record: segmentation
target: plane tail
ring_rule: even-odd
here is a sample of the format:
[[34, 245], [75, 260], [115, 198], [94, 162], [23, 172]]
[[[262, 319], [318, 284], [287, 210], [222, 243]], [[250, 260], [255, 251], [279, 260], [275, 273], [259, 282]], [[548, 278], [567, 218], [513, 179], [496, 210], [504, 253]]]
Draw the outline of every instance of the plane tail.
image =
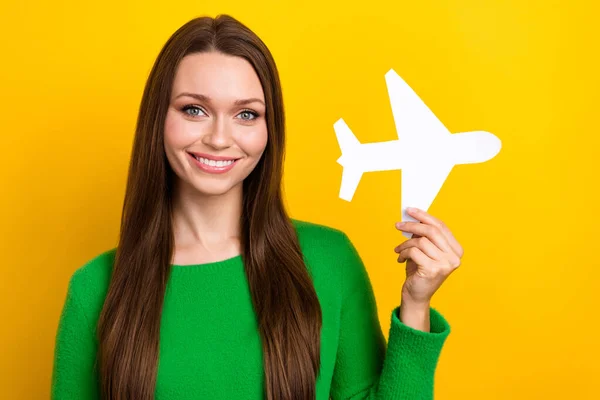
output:
[[361, 144], [345, 122], [341, 118], [333, 125], [342, 154], [337, 161], [343, 168], [339, 197], [347, 201], [351, 201], [361, 178], [363, 173], [357, 166], [359, 161], [355, 154]]

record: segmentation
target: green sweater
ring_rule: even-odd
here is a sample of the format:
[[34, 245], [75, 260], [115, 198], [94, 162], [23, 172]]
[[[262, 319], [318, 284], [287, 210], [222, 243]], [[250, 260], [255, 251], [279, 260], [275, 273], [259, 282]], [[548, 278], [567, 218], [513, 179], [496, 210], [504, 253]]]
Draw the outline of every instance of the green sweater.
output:
[[[431, 332], [423, 332], [404, 325], [399, 319], [399, 306], [391, 312], [391, 323], [387, 346], [378, 319], [376, 302], [368, 274], [355, 248], [345, 234], [333, 228], [293, 219], [308, 269], [312, 277], [321, 306], [323, 319], [321, 335], [321, 368], [316, 384], [316, 400], [361, 399], [432, 399], [435, 369], [445, 340], [451, 330], [447, 322], [434, 308], [430, 310]], [[242, 399], [265, 399], [261, 343], [241, 256], [226, 260], [198, 265], [173, 265], [166, 292], [160, 330], [159, 359], [155, 400]], [[86, 400], [99, 398], [98, 380], [94, 365], [97, 349], [96, 326], [108, 288], [115, 252], [114, 248], [97, 256], [75, 271], [71, 277], [57, 332], [51, 390], [53, 400]]]

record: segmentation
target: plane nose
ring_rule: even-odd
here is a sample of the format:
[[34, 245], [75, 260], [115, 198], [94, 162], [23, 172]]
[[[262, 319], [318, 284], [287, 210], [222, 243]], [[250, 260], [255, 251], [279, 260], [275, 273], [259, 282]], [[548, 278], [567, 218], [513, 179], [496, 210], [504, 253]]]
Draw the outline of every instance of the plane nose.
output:
[[484, 132], [486, 137], [485, 142], [485, 147], [487, 151], [488, 159], [490, 159], [494, 157], [500, 152], [502, 145], [501, 140], [495, 135], [489, 132]]
[[479, 163], [487, 161], [496, 156], [502, 147], [500, 139], [490, 132], [482, 131], [471, 131], [451, 135], [452, 152], [457, 164]]

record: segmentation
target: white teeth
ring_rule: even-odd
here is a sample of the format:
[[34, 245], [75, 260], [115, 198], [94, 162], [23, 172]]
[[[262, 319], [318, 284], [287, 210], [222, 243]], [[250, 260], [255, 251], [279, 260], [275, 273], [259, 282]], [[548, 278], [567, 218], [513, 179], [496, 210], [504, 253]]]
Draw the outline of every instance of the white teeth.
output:
[[223, 167], [231, 165], [234, 161], [234, 160], [221, 161], [217, 161], [208, 159], [201, 157], [195, 157], [197, 160], [206, 165], [214, 167]]

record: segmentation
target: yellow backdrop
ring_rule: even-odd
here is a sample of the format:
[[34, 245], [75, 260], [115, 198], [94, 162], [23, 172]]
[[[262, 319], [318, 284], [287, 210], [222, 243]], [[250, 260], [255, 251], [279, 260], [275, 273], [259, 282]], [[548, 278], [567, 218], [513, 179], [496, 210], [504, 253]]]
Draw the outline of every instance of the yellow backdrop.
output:
[[393, 228], [400, 215], [400, 171], [366, 173], [351, 204], [338, 198], [341, 168], [335, 161], [340, 155], [332, 124], [342, 116], [363, 143], [396, 138], [383, 74], [392, 67], [412, 86], [452, 132], [487, 129], [502, 139], [503, 151], [488, 163], [455, 167], [429, 211], [449, 224], [465, 249], [464, 263], [435, 296], [433, 304], [449, 319], [453, 330], [443, 351], [436, 376], [436, 399], [597, 399], [599, 304], [598, 202], [599, 138], [597, 115], [599, 80], [597, 7], [594, 2], [449, 0], [364, 2], [287, 1], [255, 2], [222, 0], [213, 2], [79, 1], [4, 0], [0, 6], [0, 64], [2, 156], [0, 174], [3, 190], [0, 197], [2, 262], [1, 270], [0, 377], [2, 399], [48, 399], [55, 331], [70, 275], [88, 259], [115, 245], [136, 115], [146, 77], [158, 52], [170, 34], [194, 16], [230, 13], [255, 30], [273, 51], [280, 70], [287, 110], [289, 139], [285, 181], [288, 206], [293, 217], [331, 225], [346, 231], [358, 248], [368, 268], [376, 294], [382, 326], [387, 337], [391, 309], [399, 303], [404, 271], [392, 249], [405, 238]]

